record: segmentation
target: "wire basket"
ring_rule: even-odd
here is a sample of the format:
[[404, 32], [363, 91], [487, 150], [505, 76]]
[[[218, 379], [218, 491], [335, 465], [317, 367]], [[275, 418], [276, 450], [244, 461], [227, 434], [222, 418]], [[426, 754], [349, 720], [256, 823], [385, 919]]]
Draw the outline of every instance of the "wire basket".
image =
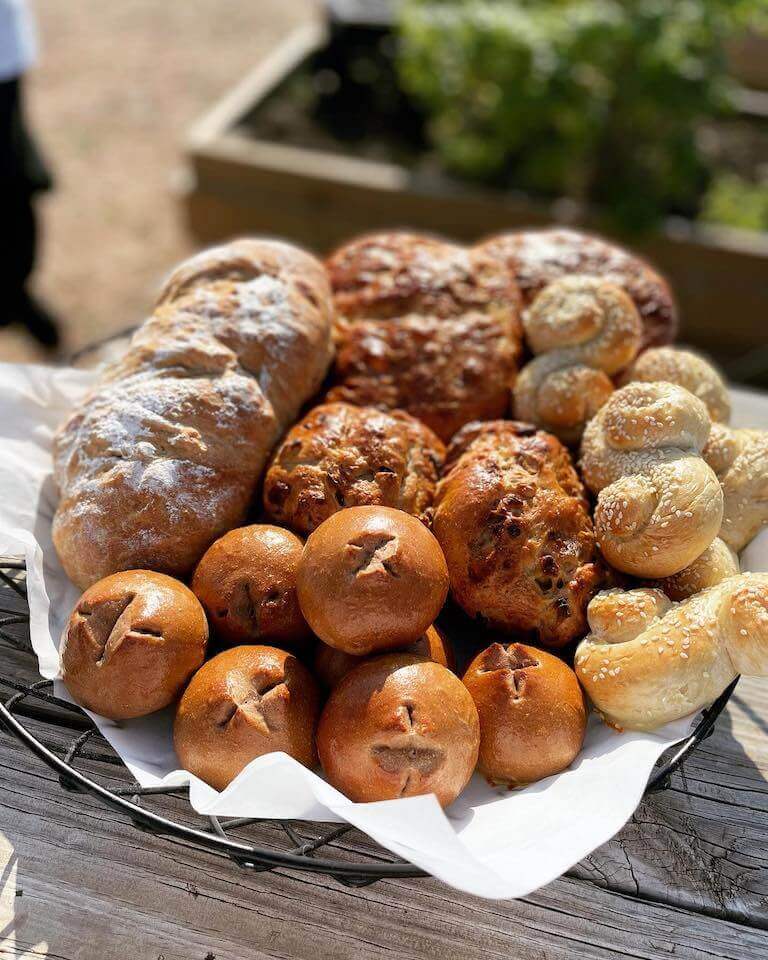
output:
[[[240, 867], [260, 871], [287, 869], [329, 875], [345, 886], [364, 886], [384, 878], [422, 877], [427, 874], [380, 847], [350, 825], [311, 824], [306, 822], [210, 817], [195, 814], [186, 798], [186, 787], [141, 787], [89, 718], [78, 706], [54, 696], [52, 680], [41, 680], [25, 683], [0, 674], [0, 686], [9, 691], [0, 705], [0, 724], [57, 774], [63, 789], [90, 794], [98, 801], [131, 821], [137, 828], [164, 837], [168, 841], [230, 859]], [[0, 642], [21, 653], [27, 672], [36, 673], [36, 662], [26, 629], [21, 637], [14, 634], [29, 621], [23, 561], [0, 560], [0, 578], [12, 592], [4, 591], [14, 601], [11, 607], [0, 605]], [[647, 784], [646, 793], [667, 788], [671, 775], [698, 745], [713, 732], [714, 726], [738, 682], [738, 677], [700, 718], [691, 735], [662, 756]]]

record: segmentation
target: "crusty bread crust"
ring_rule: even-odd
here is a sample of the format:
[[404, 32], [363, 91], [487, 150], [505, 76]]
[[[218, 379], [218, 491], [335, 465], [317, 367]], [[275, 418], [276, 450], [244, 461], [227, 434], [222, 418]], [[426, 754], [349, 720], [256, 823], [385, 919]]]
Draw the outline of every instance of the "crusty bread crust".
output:
[[469, 420], [498, 418], [506, 413], [521, 351], [520, 296], [516, 285], [502, 265], [485, 254], [425, 236], [401, 233], [365, 236], [342, 247], [329, 258], [327, 265], [334, 296], [337, 352], [333, 386], [327, 399], [391, 409], [403, 408], [424, 422], [445, 441]]
[[53, 524], [53, 540], [67, 574], [82, 588], [115, 571], [142, 567], [185, 577], [214, 538], [243, 522], [269, 452], [282, 431], [295, 419], [302, 403], [318, 390], [332, 356], [330, 291], [320, 262], [297, 248], [273, 241], [243, 240], [200, 254], [178, 268], [168, 280], [155, 311], [134, 336], [126, 354], [105, 371], [94, 389], [60, 428], [54, 440], [54, 475], [62, 497]]
[[403, 411], [387, 411], [341, 403], [331, 403], [315, 407], [290, 430], [275, 452], [265, 477], [263, 498], [266, 513], [277, 522], [305, 535], [310, 533], [332, 514], [345, 507], [375, 505], [395, 507], [429, 523], [436, 484], [445, 456], [445, 446], [429, 428]]
[[466, 612], [505, 632], [530, 631], [543, 645], [559, 647], [585, 634], [587, 604], [603, 580], [585, 492], [565, 447], [553, 436], [512, 420], [466, 425], [449, 447], [446, 472], [438, 487], [432, 528], [446, 555], [453, 598]]

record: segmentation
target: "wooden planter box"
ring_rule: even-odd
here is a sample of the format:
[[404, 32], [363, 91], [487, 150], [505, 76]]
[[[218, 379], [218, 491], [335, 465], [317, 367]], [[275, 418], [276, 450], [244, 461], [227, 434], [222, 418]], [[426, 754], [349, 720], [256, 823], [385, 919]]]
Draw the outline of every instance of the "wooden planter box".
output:
[[[463, 241], [474, 241], [493, 232], [564, 222], [563, 209], [534, 202], [527, 197], [477, 187], [438, 173], [418, 176], [403, 166], [258, 140], [237, 129], [240, 122], [325, 39], [323, 28], [313, 24], [300, 28], [193, 127], [187, 147], [193, 178], [185, 202], [190, 227], [200, 242], [211, 243], [242, 233], [264, 233], [285, 237], [322, 253], [357, 233], [399, 227], [438, 232]], [[761, 347], [767, 352], [762, 366], [768, 369], [768, 236], [676, 221], [638, 247], [670, 277], [680, 303], [684, 338], [726, 362]]]

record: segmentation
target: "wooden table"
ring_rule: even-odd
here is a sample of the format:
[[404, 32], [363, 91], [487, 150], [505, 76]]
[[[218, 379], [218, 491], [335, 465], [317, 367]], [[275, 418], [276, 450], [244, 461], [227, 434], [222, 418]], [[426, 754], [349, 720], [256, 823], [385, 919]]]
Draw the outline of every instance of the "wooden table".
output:
[[[768, 684], [743, 678], [711, 738], [701, 745], [665, 792], [646, 798], [625, 830], [559, 880], [521, 901], [491, 902], [460, 894], [431, 879], [383, 881], [362, 889], [348, 889], [323, 876], [252, 872], [137, 830], [89, 796], [64, 791], [53, 773], [3, 730], [0, 737], [0, 959], [42, 956], [72, 960], [231, 960], [271, 957], [298, 960], [370, 960], [381, 957], [456, 960], [591, 958], [768, 958]], [[0, 640], [0, 673], [26, 683], [38, 678], [33, 657]], [[23, 720], [38, 736], [58, 745], [73, 738], [62, 717], [53, 725]], [[347, 849], [364, 849], [367, 839], [355, 834], [344, 839]], [[20, 603], [7, 588], [0, 589], [0, 608]]]

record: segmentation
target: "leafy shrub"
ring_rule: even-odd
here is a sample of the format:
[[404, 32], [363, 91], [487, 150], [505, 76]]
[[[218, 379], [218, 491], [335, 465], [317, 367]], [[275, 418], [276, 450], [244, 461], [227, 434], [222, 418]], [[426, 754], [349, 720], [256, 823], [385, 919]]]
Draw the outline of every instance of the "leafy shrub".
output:
[[730, 87], [722, 41], [755, 9], [747, 0], [541, 0], [403, 0], [400, 16], [399, 76], [404, 89], [428, 112], [430, 137], [446, 167], [466, 177], [550, 195], [565, 195], [602, 206], [619, 227], [648, 228], [669, 212], [693, 214], [708, 181], [708, 169], [696, 139], [700, 121], [728, 108]]
[[703, 201], [700, 219], [706, 222], [725, 225], [749, 230], [768, 231], [768, 177], [754, 184], [735, 173], [728, 172], [715, 176]]

